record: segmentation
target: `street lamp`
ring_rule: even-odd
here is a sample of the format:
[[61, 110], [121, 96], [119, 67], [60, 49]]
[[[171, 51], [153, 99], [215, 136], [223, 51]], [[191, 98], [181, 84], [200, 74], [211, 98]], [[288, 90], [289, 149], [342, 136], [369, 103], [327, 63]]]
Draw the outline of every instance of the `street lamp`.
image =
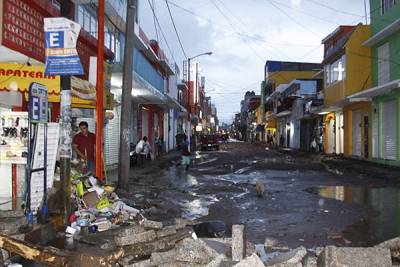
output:
[[[188, 90], [188, 104], [190, 108], [190, 101], [191, 97], [190, 92], [190, 77], [191, 69], [190, 71], [191, 65], [191, 60], [192, 60], [198, 57], [206, 55], [212, 55], [212, 52], [205, 52], [188, 58]], [[194, 148], [196, 148], [196, 132], [195, 130], [194, 135], [195, 138], [194, 143]], [[196, 104], [194, 100], [194, 111], [196, 111]], [[189, 111], [190, 113], [190, 110]]]

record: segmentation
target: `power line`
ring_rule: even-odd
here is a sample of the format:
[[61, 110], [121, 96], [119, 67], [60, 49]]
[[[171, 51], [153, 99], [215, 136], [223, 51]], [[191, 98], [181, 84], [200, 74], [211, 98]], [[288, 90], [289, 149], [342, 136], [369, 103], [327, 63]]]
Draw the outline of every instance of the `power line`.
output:
[[328, 20], [327, 19], [316, 16], [313, 14], [292, 6], [284, 3], [273, 0], [269, 0], [271, 1], [278, 5], [284, 6], [285, 7], [296, 11], [300, 13], [302, 13], [311, 17], [328, 23], [337, 25], [337, 23], [336, 21]]
[[152, 11], [154, 17], [155, 17], [157, 24], [158, 25], [163, 38], [169, 50], [174, 61], [176, 62], [176, 61], [173, 54], [174, 54], [173, 51], [169, 45], [164, 33], [158, 19], [153, 6], [150, 1], [151, 0], [147, 0], [150, 7]]
[[165, 1], [165, 2], [167, 6], [168, 11], [173, 25], [175, 32], [181, 48], [184, 56], [186, 57], [184, 58], [188, 58], [188, 57], [183, 46], [179, 35], [173, 18], [169, 5], [168, 1], [166, 0]]
[[[153, 20], [155, 32], [156, 34], [157, 42], [161, 41], [159, 39], [159, 37], [158, 30], [156, 21], [155, 17], [156, 19], [156, 16], [153, 16]], [[152, 2], [154, 7], [155, 7], [155, 3], [154, 0], [151, 0], [154, 2]]]
[[[256, 36], [252, 36], [246, 33], [246, 29], [249, 29], [249, 27], [238, 17], [234, 14], [222, 0], [215, 0], [217, 1], [221, 3], [221, 4], [232, 16], [234, 18], [242, 25], [245, 31], [244, 33], [242, 32], [244, 31], [236, 33], [239, 35], [242, 35], [246, 37], [246, 38], [258, 40], [262, 40], [262, 42], [264, 42], [266, 41], [262, 38], [257, 38]], [[289, 59], [291, 57], [284, 53], [279, 49], [274, 49], [273, 52], [277, 52], [284, 56], [284, 57]], [[268, 48], [270, 48], [269, 46]]]
[[[170, 4], [179, 9], [185, 12], [205, 21], [206, 21], [212, 25], [216, 26], [218, 28], [225, 30], [225, 28], [230, 26], [227, 24], [221, 24], [202, 16], [194, 12], [193, 11], [179, 5], [170, 0], [167, 0]], [[232, 32], [232, 34], [235, 34], [239, 35], [262, 42], [272, 45], [283, 46], [289, 46], [308, 47], [312, 47], [315, 45], [305, 45], [294, 43], [279, 43], [267, 41], [262, 38], [261, 38], [244, 33]]]
[[346, 15], [353, 16], [361, 18], [365, 17], [363, 16], [362, 15], [349, 12], [341, 10], [335, 8], [322, 3], [319, 2], [321, 1], [311, 0], [306, 0], [308, 1], [320, 6], [321, 6], [334, 11], [338, 13], [341, 13]]
[[273, 6], [290, 19], [294, 22], [299, 26], [306, 30], [307, 31], [311, 33], [317, 37], [321, 39], [320, 35], [311, 30], [307, 27], [298, 21], [290, 15], [285, 11], [275, 4], [272, 0], [268, 0], [271, 5]]
[[[235, 28], [234, 24], [232, 22], [220, 8], [213, 0], [210, 0], [211, 2], [222, 16], [226, 19], [229, 24], [234, 31], [234, 32], [238, 33], [238, 32]], [[257, 57], [263, 61], [264, 61], [264, 58], [258, 54], [258, 52], [249, 44], [242, 38], [241, 38], [246, 45], [250, 48]], [[242, 37], [241, 35], [240, 37]]]

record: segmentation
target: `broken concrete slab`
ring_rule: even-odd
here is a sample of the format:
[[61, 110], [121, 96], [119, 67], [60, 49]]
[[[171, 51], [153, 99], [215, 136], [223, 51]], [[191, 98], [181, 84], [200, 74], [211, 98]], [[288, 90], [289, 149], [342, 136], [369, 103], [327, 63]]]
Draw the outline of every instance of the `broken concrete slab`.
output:
[[197, 264], [185, 262], [174, 261], [176, 262], [163, 264], [156, 266], [159, 267], [203, 267], [205, 266], [201, 264]]
[[200, 240], [204, 241], [207, 245], [216, 251], [220, 254], [229, 255], [230, 257], [231, 253], [231, 240], [229, 237], [228, 239], [222, 238], [200, 238]]
[[176, 251], [174, 250], [168, 250], [170, 251], [162, 252], [155, 252], [151, 254], [150, 261], [153, 265], [158, 265], [156, 266], [163, 264], [171, 263], [175, 262]]
[[154, 240], [155, 241], [144, 243], [140, 243], [123, 247], [124, 253], [125, 256], [130, 255], [134, 256], [137, 259], [150, 257], [152, 253], [157, 252], [161, 252], [170, 250], [175, 248], [178, 242], [186, 238], [190, 237], [193, 231], [191, 228], [185, 228], [180, 230], [174, 235], [169, 236]]
[[0, 213], [0, 218], [20, 218], [25, 217], [24, 211], [22, 210], [2, 210]]
[[147, 231], [146, 230], [145, 228], [138, 225], [131, 225], [133, 226], [123, 227], [119, 228], [118, 231], [117, 236], [128, 236], [136, 234], [143, 232]]
[[11, 218], [2, 218], [0, 221], [0, 233], [11, 235], [18, 233], [21, 226], [23, 226], [27, 225], [27, 220], [25, 216], [21, 217]]
[[142, 227], [146, 228], [147, 229], [156, 229], [158, 230], [163, 228], [163, 224], [164, 223], [155, 221], [144, 219], [146, 220], [144, 220], [140, 223]]
[[228, 260], [227, 256], [223, 254], [221, 254], [214, 259], [208, 264], [207, 265], [206, 267], [220, 267], [222, 263], [223, 262]]
[[317, 262], [319, 266], [324, 267], [347, 266], [380, 267], [386, 267], [392, 266], [392, 262], [391, 257], [390, 250], [386, 248], [379, 248], [375, 247], [371, 248], [351, 247], [343, 247], [328, 246], [324, 250], [320, 255]]
[[303, 262], [302, 266], [305, 267], [317, 267], [317, 257], [312, 256], [308, 256], [303, 259]]
[[176, 259], [177, 261], [193, 263], [198, 264], [207, 264], [219, 255], [217, 251], [208, 246], [205, 242], [199, 239], [195, 240], [191, 238], [186, 238], [180, 242], [179, 242], [178, 246], [176, 250]]
[[114, 240], [117, 246], [122, 246], [133, 245], [135, 244], [149, 242], [154, 240], [158, 238], [154, 230], [150, 230], [148, 231], [142, 232], [134, 234], [121, 236], [121, 235], [116, 236]]
[[177, 231], [175, 226], [168, 226], [164, 227], [160, 230], [156, 231], [157, 237], [157, 238], [161, 238], [167, 236], [173, 235], [176, 234]]
[[400, 261], [400, 237], [395, 237], [397, 238], [390, 239], [375, 246], [376, 247], [381, 248], [385, 248], [390, 249], [391, 253], [391, 256], [399, 261]]
[[244, 225], [233, 225], [232, 228], [232, 260], [235, 261], [240, 261], [244, 258], [246, 250], [245, 245], [246, 243], [244, 235]]
[[250, 267], [248, 266], [257, 267], [263, 267], [265, 266], [263, 262], [261, 260], [256, 254], [252, 254], [252, 255], [244, 259], [238, 263], [233, 266], [236, 267]]
[[153, 267], [156, 265], [151, 264], [150, 259], [148, 259], [146, 260], [133, 263], [123, 264], [122, 263], [120, 264], [124, 267]]
[[278, 243], [279, 242], [275, 239], [266, 237], [268, 238], [265, 239], [264, 246], [267, 251], [275, 247]]
[[272, 258], [266, 262], [267, 267], [268, 266], [275, 267], [291, 267], [296, 266], [299, 262], [300, 264], [307, 253], [307, 252], [306, 248], [302, 247], [293, 250], [289, 252], [283, 253], [280, 254]]

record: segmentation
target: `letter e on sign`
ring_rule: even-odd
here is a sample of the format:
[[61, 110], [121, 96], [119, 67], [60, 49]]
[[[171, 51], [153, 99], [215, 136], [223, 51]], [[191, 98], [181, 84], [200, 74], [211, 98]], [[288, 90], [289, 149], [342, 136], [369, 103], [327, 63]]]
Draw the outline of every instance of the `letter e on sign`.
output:
[[32, 123], [47, 123], [48, 119], [48, 94], [47, 89], [44, 85], [36, 83], [31, 83], [29, 89], [29, 117]]
[[31, 105], [32, 111], [32, 120], [40, 120], [40, 99], [38, 97], [34, 96], [33, 95], [31, 100], [32, 102], [32, 107]]
[[63, 48], [64, 46], [64, 32], [62, 31], [59, 31], [55, 32], [45, 32], [46, 46], [46, 48]]

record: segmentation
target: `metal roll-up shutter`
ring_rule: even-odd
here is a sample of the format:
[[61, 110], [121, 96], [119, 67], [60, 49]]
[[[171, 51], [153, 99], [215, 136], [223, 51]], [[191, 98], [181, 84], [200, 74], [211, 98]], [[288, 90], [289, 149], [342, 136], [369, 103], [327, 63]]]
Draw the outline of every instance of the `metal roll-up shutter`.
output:
[[352, 112], [352, 153], [354, 156], [361, 157], [361, 112], [360, 110], [356, 110]]
[[119, 161], [119, 152], [120, 130], [120, 107], [113, 109], [114, 116], [112, 120], [109, 120], [104, 130], [104, 155], [105, 165], [109, 168], [114, 165], [117, 165]]
[[397, 100], [394, 100], [383, 103], [382, 108], [382, 131], [383, 157], [384, 159], [395, 160], [397, 159], [397, 108], [396, 110]]

